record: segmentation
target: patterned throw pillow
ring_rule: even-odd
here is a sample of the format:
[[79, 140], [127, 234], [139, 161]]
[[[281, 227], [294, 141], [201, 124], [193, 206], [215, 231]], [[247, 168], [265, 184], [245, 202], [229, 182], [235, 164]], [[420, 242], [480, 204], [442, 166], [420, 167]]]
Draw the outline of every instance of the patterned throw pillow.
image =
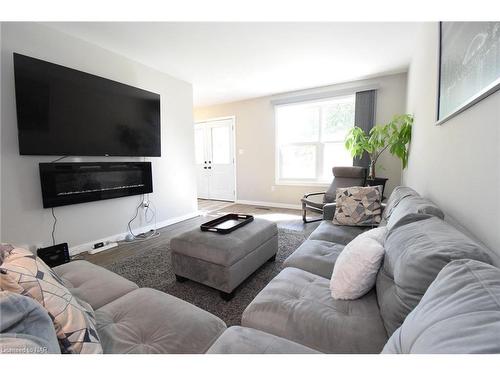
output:
[[333, 223], [338, 225], [361, 226], [375, 226], [380, 223], [382, 210], [381, 203], [381, 193], [379, 187], [349, 187], [347, 188], [338, 188], [336, 191], [336, 208]]
[[94, 354], [102, 353], [102, 349], [97, 332], [94, 311], [86, 302], [76, 299], [63, 284], [59, 277], [40, 259], [31, 252], [20, 248], [11, 248], [0, 267], [0, 289], [28, 296], [39, 302], [48, 312], [53, 322], [61, 349], [61, 353]]

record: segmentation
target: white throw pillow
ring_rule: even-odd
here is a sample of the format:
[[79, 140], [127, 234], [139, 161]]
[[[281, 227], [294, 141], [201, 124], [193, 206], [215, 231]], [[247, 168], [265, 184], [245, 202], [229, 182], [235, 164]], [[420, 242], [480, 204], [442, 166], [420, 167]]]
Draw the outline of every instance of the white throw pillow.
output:
[[335, 264], [330, 284], [331, 293], [333, 298], [338, 299], [351, 300], [359, 298], [365, 294], [373, 288], [375, 284], [377, 275], [384, 255], [384, 247], [383, 245], [386, 233], [386, 227], [379, 227], [363, 233], [348, 243], [338, 257]]

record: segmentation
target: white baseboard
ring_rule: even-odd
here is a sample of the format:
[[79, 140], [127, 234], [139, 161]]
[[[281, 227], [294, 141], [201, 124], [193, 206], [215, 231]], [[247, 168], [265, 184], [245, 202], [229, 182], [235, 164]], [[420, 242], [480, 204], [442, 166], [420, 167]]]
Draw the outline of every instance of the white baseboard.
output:
[[[119, 234], [109, 236], [104, 238], [98, 239], [79, 245], [74, 246], [69, 248], [69, 252], [71, 256], [84, 252], [88, 251], [92, 249], [94, 244], [100, 242], [116, 242], [124, 240], [128, 232], [124, 232]], [[194, 212], [162, 221], [156, 223], [157, 230], [158, 229], [180, 222], [199, 216], [200, 216], [199, 210]], [[153, 229], [153, 225], [149, 225], [142, 227], [138, 228], [134, 228], [134, 233], [143, 233]]]
[[236, 200], [236, 202], [234, 203], [240, 204], [269, 207], [281, 208], [292, 209], [298, 209], [298, 210], [302, 209], [302, 206], [298, 204], [297, 205], [291, 204], [272, 202], [258, 201], [240, 200]]

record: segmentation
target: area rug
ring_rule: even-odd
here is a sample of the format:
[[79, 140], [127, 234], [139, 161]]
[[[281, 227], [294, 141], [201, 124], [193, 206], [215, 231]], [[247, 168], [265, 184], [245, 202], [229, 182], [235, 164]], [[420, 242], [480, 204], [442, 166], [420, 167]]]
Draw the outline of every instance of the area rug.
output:
[[220, 298], [218, 291], [195, 282], [189, 281], [182, 283], [177, 282], [171, 266], [171, 253], [169, 245], [162, 244], [143, 253], [137, 254], [115, 262], [106, 267], [110, 270], [134, 282], [141, 287], [145, 287], [157, 289], [191, 303], [221, 318], [229, 326], [240, 324], [243, 311], [253, 299], [283, 268], [283, 262], [292, 252], [296, 250], [305, 239], [305, 233], [278, 227], [279, 248], [275, 262], [268, 262], [246, 280], [237, 290], [234, 298], [229, 301], [225, 301]]

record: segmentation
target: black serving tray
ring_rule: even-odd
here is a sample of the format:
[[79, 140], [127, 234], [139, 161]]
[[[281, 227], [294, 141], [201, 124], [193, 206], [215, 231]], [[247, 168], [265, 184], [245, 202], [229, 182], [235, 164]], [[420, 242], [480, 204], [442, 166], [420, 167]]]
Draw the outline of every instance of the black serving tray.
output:
[[221, 234], [227, 234], [253, 221], [254, 217], [251, 215], [237, 214], [231, 213], [233, 214], [227, 214], [223, 216], [205, 223], [200, 226], [202, 231], [206, 231], [215, 232]]

